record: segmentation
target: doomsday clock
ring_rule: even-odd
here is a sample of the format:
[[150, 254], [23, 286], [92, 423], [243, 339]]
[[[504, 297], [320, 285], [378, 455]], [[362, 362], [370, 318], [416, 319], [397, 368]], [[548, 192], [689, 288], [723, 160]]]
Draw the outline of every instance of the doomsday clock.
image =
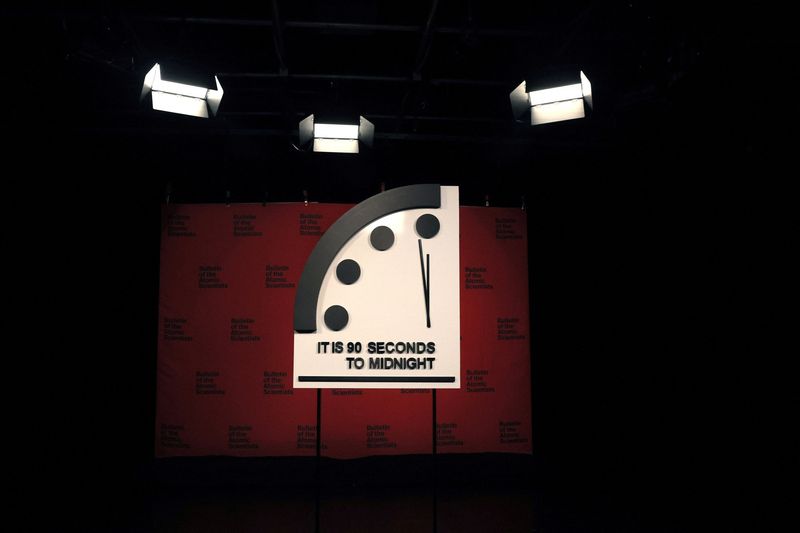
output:
[[390, 190], [365, 200], [344, 214], [326, 231], [308, 258], [297, 288], [294, 315], [294, 388], [460, 388], [459, 227], [459, 204], [458, 187], [431, 185], [415, 185]]

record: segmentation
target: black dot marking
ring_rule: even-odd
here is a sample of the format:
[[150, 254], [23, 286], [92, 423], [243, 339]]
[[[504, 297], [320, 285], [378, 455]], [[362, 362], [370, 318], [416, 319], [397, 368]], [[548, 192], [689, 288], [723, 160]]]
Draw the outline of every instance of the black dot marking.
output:
[[334, 331], [338, 331], [342, 329], [347, 325], [349, 318], [348, 312], [344, 307], [337, 305], [333, 305], [326, 310], [324, 316], [324, 322], [328, 328]]
[[393, 231], [389, 228], [385, 226], [379, 226], [372, 231], [370, 237], [370, 242], [374, 248], [380, 251], [384, 251], [390, 248], [394, 243], [395, 237]]
[[423, 238], [428, 239], [437, 235], [440, 229], [440, 223], [437, 217], [431, 214], [424, 214], [418, 218], [415, 225], [417, 234]]
[[345, 259], [339, 263], [336, 269], [336, 275], [339, 281], [347, 285], [353, 284], [359, 279], [361, 271], [359, 264], [355, 261], [350, 259]]

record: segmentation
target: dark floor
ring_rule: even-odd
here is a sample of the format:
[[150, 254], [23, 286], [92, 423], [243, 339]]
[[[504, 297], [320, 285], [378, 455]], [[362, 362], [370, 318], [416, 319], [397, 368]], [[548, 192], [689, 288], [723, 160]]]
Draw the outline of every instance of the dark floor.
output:
[[69, 489], [52, 488], [56, 503], [51, 512], [34, 516], [34, 530], [65, 531], [178, 532], [343, 532], [378, 531], [382, 533], [426, 531], [451, 532], [592, 532], [687, 531], [695, 494], [691, 486], [677, 487], [675, 476], [653, 478], [647, 471], [635, 476], [632, 471], [611, 468], [559, 470], [537, 464], [532, 457], [497, 455], [438, 457], [435, 467], [431, 456], [382, 457], [348, 461], [322, 460], [318, 468], [313, 458], [280, 460], [270, 459], [197, 458], [158, 461], [126, 478], [113, 464], [105, 471], [87, 473], [83, 479], [69, 478], [61, 480]]
[[[249, 531], [315, 532], [317, 507], [314, 494], [293, 493], [278, 495], [249, 490], [241, 492], [202, 491], [195, 493], [161, 493], [153, 500], [151, 530], [176, 532]], [[383, 532], [434, 531], [434, 500], [432, 491], [390, 488], [365, 490], [348, 488], [322, 492], [319, 503], [319, 531], [379, 531]], [[536, 529], [534, 495], [517, 489], [485, 491], [468, 491], [449, 489], [437, 494], [436, 505], [437, 531], [471, 532], [484, 531], [528, 532]]]

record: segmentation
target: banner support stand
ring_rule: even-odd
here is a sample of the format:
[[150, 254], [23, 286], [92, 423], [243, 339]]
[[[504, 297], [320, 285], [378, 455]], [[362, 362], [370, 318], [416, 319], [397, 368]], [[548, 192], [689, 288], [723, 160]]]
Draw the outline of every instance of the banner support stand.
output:
[[316, 446], [315, 469], [315, 532], [319, 533], [320, 529], [320, 513], [321, 479], [320, 473], [321, 451], [321, 417], [322, 389], [317, 388], [317, 406], [316, 429]]
[[436, 401], [436, 393], [437, 389], [433, 388], [432, 391], [432, 451], [433, 473], [433, 532], [437, 533], [437, 451], [437, 424]]

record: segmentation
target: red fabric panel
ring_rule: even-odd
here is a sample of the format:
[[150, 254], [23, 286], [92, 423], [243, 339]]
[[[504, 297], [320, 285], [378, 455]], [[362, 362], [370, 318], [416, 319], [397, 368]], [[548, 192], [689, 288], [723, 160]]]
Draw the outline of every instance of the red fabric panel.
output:
[[[156, 455], [160, 457], [202, 455], [264, 456], [311, 455], [315, 453], [316, 391], [292, 389], [292, 322], [295, 287], [305, 262], [320, 236], [350, 205], [300, 203], [257, 205], [175, 205], [164, 207], [162, 225], [156, 428]], [[438, 391], [439, 452], [530, 451], [530, 400], [526, 242], [524, 212], [491, 208], [461, 208], [461, 267], [487, 268], [483, 278], [493, 289], [462, 288], [462, 373], [465, 385], [475, 388], [494, 388], [494, 392]], [[431, 446], [431, 391], [329, 390], [323, 392], [323, 454], [341, 458], [386, 454], [429, 453]], [[514, 326], [501, 332], [520, 339], [498, 340], [498, 323]], [[501, 218], [515, 219], [510, 230], [502, 228]], [[488, 372], [481, 383], [471, 373]], [[496, 238], [511, 230], [514, 238]]]
[[444, 453], [508, 452], [531, 453], [531, 429], [530, 360], [526, 213], [519, 209], [462, 207], [460, 211], [461, 317], [461, 358], [462, 388], [458, 390], [442, 390], [437, 392], [438, 451]]
[[[316, 391], [292, 390], [292, 313], [296, 283], [306, 260], [321, 233], [351, 206], [344, 205], [258, 204], [254, 205], [172, 205], [164, 209], [161, 260], [156, 456], [191, 455], [313, 455], [315, 451]], [[300, 218], [312, 212], [322, 218]]]
[[322, 427], [323, 455], [336, 458], [353, 458], [371, 455], [426, 454], [432, 452], [432, 396], [430, 390], [331, 389], [323, 392], [322, 407]]

